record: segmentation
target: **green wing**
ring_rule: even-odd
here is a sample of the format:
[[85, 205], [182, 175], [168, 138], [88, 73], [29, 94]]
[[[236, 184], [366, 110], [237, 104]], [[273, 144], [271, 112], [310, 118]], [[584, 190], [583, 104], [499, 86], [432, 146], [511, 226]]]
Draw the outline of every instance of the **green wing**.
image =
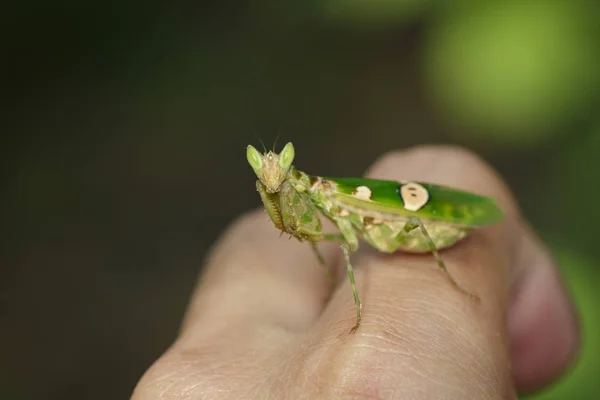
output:
[[[429, 198], [426, 204], [416, 211], [407, 210], [398, 189], [407, 182], [401, 182], [360, 178], [334, 178], [324, 177], [324, 179], [335, 183], [336, 187], [329, 195], [336, 201], [353, 209], [362, 211], [366, 214], [380, 215], [386, 219], [406, 219], [410, 217], [417, 217], [426, 221], [436, 221], [459, 225], [472, 226], [479, 226], [493, 224], [503, 219], [504, 215], [494, 199], [468, 192], [444, 186], [420, 182], [414, 182], [424, 187], [428, 192]], [[366, 186], [371, 192], [370, 200], [362, 200], [352, 195], [358, 186]]]

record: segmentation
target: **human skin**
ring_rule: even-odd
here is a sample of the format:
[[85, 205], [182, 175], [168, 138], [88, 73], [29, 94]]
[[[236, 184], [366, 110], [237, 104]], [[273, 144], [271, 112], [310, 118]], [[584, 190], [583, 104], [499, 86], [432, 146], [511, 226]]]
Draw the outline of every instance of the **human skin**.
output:
[[[363, 304], [363, 323], [354, 336], [348, 332], [355, 322], [356, 312], [338, 243], [320, 243], [327, 262], [336, 268], [336, 286], [330, 286], [307, 244], [281, 237], [263, 211], [252, 212], [236, 220], [214, 247], [192, 298], [177, 339], [144, 375], [133, 392], [133, 400], [172, 399], [514, 399], [518, 393], [537, 391], [558, 378], [576, 355], [579, 342], [577, 319], [549, 252], [521, 216], [509, 190], [492, 169], [472, 153], [456, 147], [429, 146], [385, 154], [366, 175], [384, 179], [408, 179], [443, 184], [494, 197], [507, 214], [504, 223], [474, 231], [471, 237], [440, 253], [457, 282], [482, 297], [480, 304], [455, 289], [437, 267], [431, 255], [381, 254], [363, 244], [353, 256], [357, 285]], [[325, 223], [328, 232], [335, 228]]]

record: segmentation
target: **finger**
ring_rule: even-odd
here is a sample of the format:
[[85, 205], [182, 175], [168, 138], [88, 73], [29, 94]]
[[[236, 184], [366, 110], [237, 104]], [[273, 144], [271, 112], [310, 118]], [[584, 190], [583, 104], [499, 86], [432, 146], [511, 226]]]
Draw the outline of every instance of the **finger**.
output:
[[387, 393], [397, 393], [402, 388], [405, 397], [426, 398], [425, 394], [444, 393], [447, 398], [489, 398], [493, 396], [509, 398], [514, 396], [509, 358], [506, 318], [509, 266], [510, 235], [518, 224], [515, 204], [507, 188], [488, 166], [472, 154], [460, 149], [443, 147], [423, 147], [411, 151], [387, 155], [372, 168], [369, 175], [385, 179], [411, 179], [453, 186], [496, 198], [507, 215], [505, 222], [485, 229], [476, 229], [470, 237], [450, 249], [440, 252], [451, 274], [461, 285], [481, 297], [481, 303], [475, 302], [454, 288], [436, 266], [431, 255], [409, 255], [405, 254], [383, 255], [373, 252], [359, 253], [355, 260], [357, 286], [363, 303], [363, 323], [356, 335], [347, 336], [347, 329], [353, 325], [352, 297], [348, 283], [342, 286], [334, 295], [318, 324], [319, 332], [327, 343], [336, 342], [326, 352], [336, 352], [334, 365], [323, 365], [323, 369], [338, 371], [349, 391]]
[[522, 223], [516, 236], [518, 243], [515, 259], [516, 279], [512, 289], [513, 294], [509, 311], [509, 329], [511, 340], [511, 350], [516, 385], [520, 393], [529, 393], [540, 390], [561, 375], [574, 359], [579, 345], [579, 329], [573, 305], [560, 278], [556, 266], [545, 247], [528, 226]]
[[[225, 331], [241, 331], [247, 332], [257, 326], [273, 326], [287, 330], [302, 329], [310, 324], [319, 314], [330, 292], [330, 287], [309, 245], [283, 234], [274, 227], [267, 214], [261, 210], [242, 217], [231, 226], [216, 245], [209, 258], [198, 286], [194, 292], [184, 321], [180, 342], [185, 338], [195, 342], [202, 342], [205, 337]], [[325, 243], [321, 248], [327, 262], [332, 263], [331, 253], [336, 249]]]
[[[208, 259], [199, 283], [192, 296], [179, 337], [173, 345], [144, 375], [136, 387], [133, 399], [173, 397], [182, 398], [228, 398], [242, 396], [244, 390], [259, 394], [260, 389], [253, 389], [264, 377], [262, 368], [268, 368], [273, 354], [284, 349], [291, 335], [309, 325], [318, 316], [331, 289], [308, 246], [295, 240], [282, 237], [264, 211], [260, 210], [245, 215], [231, 225], [214, 247]], [[325, 247], [324, 255], [329, 258], [328, 251]]]

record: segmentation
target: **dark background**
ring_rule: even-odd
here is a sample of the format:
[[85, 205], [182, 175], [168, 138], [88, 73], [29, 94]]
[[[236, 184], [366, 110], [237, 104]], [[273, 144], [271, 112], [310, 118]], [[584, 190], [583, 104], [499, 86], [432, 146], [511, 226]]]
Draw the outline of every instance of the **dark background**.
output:
[[413, 0], [231, 1], [160, 4], [131, 0], [122, 2], [26, 1], [6, 6], [0, 14], [1, 111], [0, 394], [1, 399], [127, 399], [140, 376], [174, 339], [189, 296], [210, 245], [236, 216], [261, 204], [254, 187], [255, 178], [245, 159], [246, 144], [295, 142], [297, 166], [313, 174], [359, 176], [375, 158], [386, 151], [426, 143], [453, 143], [471, 148], [497, 167], [517, 194], [525, 214], [554, 250], [581, 312], [584, 341], [580, 362], [568, 377], [536, 399], [593, 398], [598, 390], [600, 320], [594, 308], [600, 303], [597, 247], [600, 196], [599, 37], [599, 8], [594, 1], [508, 1], [494, 6], [462, 0], [447, 8], [438, 2]]

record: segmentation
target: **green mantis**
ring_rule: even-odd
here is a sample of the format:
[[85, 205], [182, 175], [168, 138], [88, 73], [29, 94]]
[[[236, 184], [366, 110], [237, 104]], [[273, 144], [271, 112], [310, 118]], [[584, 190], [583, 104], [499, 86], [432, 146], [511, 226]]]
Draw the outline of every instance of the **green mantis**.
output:
[[[316, 246], [317, 242], [327, 240], [340, 241], [352, 289], [357, 313], [355, 326], [350, 330], [353, 334], [360, 326], [362, 305], [356, 286], [350, 254], [358, 249], [360, 237], [380, 252], [391, 253], [399, 250], [415, 253], [431, 252], [440, 268], [453, 286], [466, 295], [475, 299], [479, 298], [458, 284], [449, 272], [437, 250], [449, 247], [467, 236], [473, 227], [489, 225], [500, 221], [505, 216], [493, 199], [452, 188], [420, 182], [379, 180], [363, 178], [339, 178], [312, 176], [297, 169], [292, 165], [295, 153], [292, 143], [287, 143], [279, 154], [272, 151], [261, 153], [249, 144], [247, 148], [247, 160], [258, 178], [256, 186], [268, 214], [276, 227], [302, 241], [309, 241], [320, 263], [325, 263]], [[324, 233], [319, 213], [330, 220], [339, 228], [339, 233]]]

